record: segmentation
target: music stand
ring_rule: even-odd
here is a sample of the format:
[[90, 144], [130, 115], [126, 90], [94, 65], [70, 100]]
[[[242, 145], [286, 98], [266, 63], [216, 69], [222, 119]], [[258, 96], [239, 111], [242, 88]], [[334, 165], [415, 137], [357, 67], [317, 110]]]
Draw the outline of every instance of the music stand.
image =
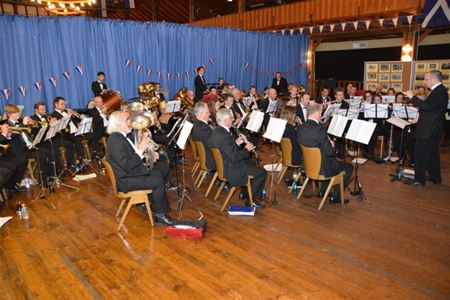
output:
[[[91, 132], [92, 125], [93, 119], [92, 117], [88, 118], [82, 118], [79, 124], [78, 125], [77, 131], [74, 136], [82, 136], [83, 141], [86, 141], [85, 135]], [[80, 166], [80, 173], [82, 173], [84, 168], [88, 167], [88, 166], [96, 173], [97, 173], [92, 165], [89, 165], [93, 162], [91, 161], [87, 162], [83, 159], [82, 162]]]
[[401, 118], [397, 116], [398, 117], [393, 117], [387, 120], [387, 122], [391, 124], [391, 126], [396, 126], [400, 128], [402, 130], [400, 140], [399, 158], [397, 161], [396, 173], [393, 175], [389, 175], [392, 176], [391, 182], [392, 181], [401, 181], [402, 177], [401, 166], [401, 158], [403, 154], [403, 152], [402, 154], [403, 149], [404, 129], [408, 126], [412, 125], [411, 124], [410, 122], [406, 121]]
[[[265, 138], [277, 143], [280, 143], [282, 137], [286, 127], [287, 121], [279, 118], [271, 117], [268, 124], [266, 131], [263, 136]], [[269, 207], [278, 204], [276, 198], [276, 194], [273, 189], [274, 176], [275, 170], [273, 160], [276, 154], [272, 143], [273, 154], [272, 159], [272, 170], [270, 188], [269, 197], [268, 202], [271, 202], [266, 206]]]
[[361, 143], [367, 146], [375, 129], [377, 123], [369, 122], [357, 119], [353, 119], [346, 135], [346, 139], [351, 140], [355, 142], [356, 154], [356, 159], [354, 159], [355, 165], [354, 170], [355, 168], [354, 181], [354, 190], [350, 193], [354, 196], [358, 196], [358, 200], [362, 201], [365, 197], [359, 177], [358, 172], [358, 166], [359, 148], [356, 143]]
[[179, 100], [175, 100], [171, 101], [168, 101], [165, 113], [172, 113], [179, 112], [181, 108], [181, 101]]

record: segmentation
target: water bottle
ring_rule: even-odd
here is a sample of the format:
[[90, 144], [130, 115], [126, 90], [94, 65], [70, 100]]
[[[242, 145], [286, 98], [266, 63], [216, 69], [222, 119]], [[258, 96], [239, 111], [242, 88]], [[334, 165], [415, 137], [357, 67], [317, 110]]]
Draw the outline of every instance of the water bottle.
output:
[[262, 200], [265, 201], [266, 197], [266, 190], [267, 189], [263, 188], [262, 193]]
[[19, 200], [16, 205], [16, 211], [17, 215], [21, 218], [22, 217], [21, 212], [21, 204]]
[[21, 209], [21, 213], [22, 219], [26, 220], [29, 219], [29, 214], [28, 209], [25, 204], [22, 204]]

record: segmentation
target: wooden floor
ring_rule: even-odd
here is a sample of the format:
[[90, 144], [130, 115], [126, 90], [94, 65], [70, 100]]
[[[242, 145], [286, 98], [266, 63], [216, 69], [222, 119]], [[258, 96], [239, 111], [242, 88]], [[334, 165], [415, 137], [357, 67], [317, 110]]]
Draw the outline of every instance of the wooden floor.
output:
[[[118, 222], [115, 214], [119, 204], [112, 196], [110, 186], [105, 177], [83, 182], [81, 186], [70, 180], [66, 182], [80, 186], [81, 190], [74, 193], [62, 188], [50, 196], [50, 201], [41, 200], [29, 204], [30, 219], [27, 224], [15, 216], [14, 208], [17, 198], [28, 203], [35, 197], [36, 189], [10, 200], [0, 212], [0, 216], [14, 215], [13, 219], [0, 229], [0, 299], [219, 299], [328, 299], [333, 298], [376, 299], [450, 299], [450, 149], [441, 149], [444, 185], [438, 186], [429, 183], [426, 188], [415, 188], [399, 182], [391, 183], [389, 175], [396, 167], [368, 162], [360, 169], [361, 181], [368, 200], [359, 201], [345, 192], [350, 203], [343, 207], [326, 203], [322, 212], [317, 210], [319, 198], [309, 197], [296, 201], [288, 193], [284, 184], [277, 188], [278, 205], [267, 209], [258, 209], [255, 217], [232, 217], [218, 211], [225, 195], [216, 200], [203, 197], [207, 184], [198, 189], [191, 188], [191, 196], [203, 212], [208, 223], [208, 231], [202, 240], [167, 239], [163, 226], [152, 228], [145, 214], [133, 208], [121, 232], [115, 232]], [[184, 213], [185, 218], [196, 218], [196, 212], [186, 203]], [[170, 192], [172, 216], [176, 217], [176, 193]], [[262, 157], [268, 157], [270, 151], [266, 146]], [[193, 186], [189, 173], [187, 179], [188, 185]], [[240, 202], [235, 195], [233, 203]]]

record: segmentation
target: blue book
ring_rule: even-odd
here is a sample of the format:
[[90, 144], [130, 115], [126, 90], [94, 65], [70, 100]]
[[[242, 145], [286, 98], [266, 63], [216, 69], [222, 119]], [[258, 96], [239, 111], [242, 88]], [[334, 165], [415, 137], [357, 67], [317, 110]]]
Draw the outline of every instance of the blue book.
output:
[[253, 216], [255, 215], [256, 207], [245, 206], [231, 205], [228, 211], [229, 215], [240, 216]]

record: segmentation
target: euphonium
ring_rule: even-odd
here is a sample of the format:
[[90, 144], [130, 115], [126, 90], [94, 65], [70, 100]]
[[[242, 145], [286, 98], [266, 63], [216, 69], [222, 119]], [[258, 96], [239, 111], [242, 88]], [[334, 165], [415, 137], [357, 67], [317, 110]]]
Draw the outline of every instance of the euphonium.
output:
[[147, 149], [144, 151], [143, 155], [146, 161], [145, 162], [146, 166], [151, 169], [153, 168], [154, 160], [154, 153], [159, 149], [159, 145], [155, 143], [152, 139], [151, 132], [147, 128], [152, 126], [156, 124], [156, 120], [153, 114], [143, 112], [132, 115], [127, 122], [129, 127], [134, 129], [135, 137], [135, 147], [138, 148], [138, 146], [147, 135], [151, 139]]

